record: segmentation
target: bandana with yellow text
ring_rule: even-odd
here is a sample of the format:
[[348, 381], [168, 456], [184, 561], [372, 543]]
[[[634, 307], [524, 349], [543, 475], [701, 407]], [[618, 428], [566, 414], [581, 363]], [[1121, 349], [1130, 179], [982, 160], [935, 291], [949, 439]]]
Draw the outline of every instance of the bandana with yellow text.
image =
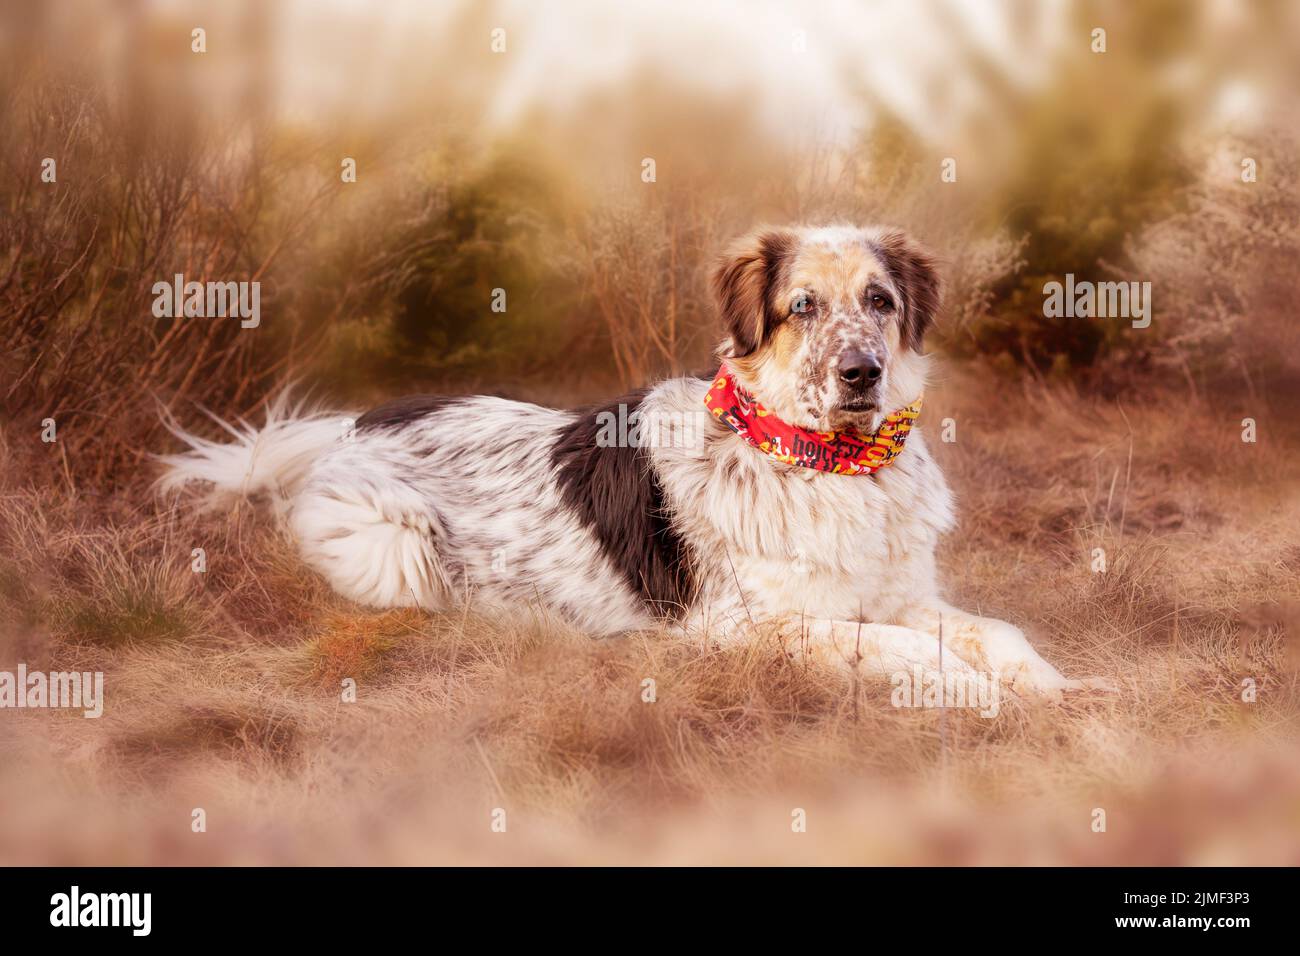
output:
[[724, 364], [720, 368], [704, 400], [711, 413], [749, 444], [781, 462], [832, 473], [850, 475], [871, 474], [893, 462], [901, 453], [907, 436], [920, 413], [921, 397], [909, 405], [889, 414], [874, 432], [864, 433], [849, 429], [834, 431], [813, 431], [789, 424], [771, 413], [736, 383], [734, 377]]

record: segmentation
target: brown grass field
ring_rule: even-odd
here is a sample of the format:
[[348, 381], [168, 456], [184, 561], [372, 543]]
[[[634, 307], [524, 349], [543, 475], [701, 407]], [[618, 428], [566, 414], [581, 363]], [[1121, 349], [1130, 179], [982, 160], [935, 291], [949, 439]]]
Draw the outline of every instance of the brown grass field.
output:
[[[967, 369], [942, 376], [924, 420], [960, 501], [961, 523], [941, 554], [951, 599], [1019, 623], [1066, 673], [1109, 676], [1121, 692], [1073, 697], [1060, 704], [1004, 699], [996, 720], [963, 710], [893, 709], [888, 684], [809, 667], [760, 632], [746, 649], [716, 649], [663, 632], [595, 642], [538, 613], [515, 618], [366, 611], [340, 601], [296, 561], [292, 544], [249, 506], [217, 514], [124, 492], [107, 498], [75, 483], [73, 467], [29, 457], [62, 453], [4, 432], [0, 538], [0, 648], [33, 669], [105, 671], [107, 706], [99, 721], [56, 711], [8, 711], [0, 754], [0, 860], [7, 863], [340, 863], [897, 864], [942, 863], [1217, 864], [1300, 863], [1300, 749], [1297, 745], [1296, 617], [1300, 602], [1300, 502], [1294, 494], [1300, 431], [1281, 409], [1262, 414], [1259, 443], [1240, 442], [1240, 410], [1169, 394], [1119, 402], [1079, 397], [1064, 386], [1015, 385]], [[960, 423], [954, 444], [936, 442], [937, 422], [950, 415]], [[24, 476], [54, 467], [64, 482], [34, 486]], [[190, 572], [194, 542], [208, 549], [208, 573]], [[357, 679], [358, 701], [340, 702], [340, 680]], [[1093, 547], [1106, 549], [1107, 572], [1091, 571]], [[657, 701], [642, 703], [641, 680], [655, 678]], [[206, 811], [207, 832], [191, 832], [193, 809]], [[506, 833], [491, 830], [493, 808], [506, 810]], [[792, 832], [794, 809], [807, 812], [807, 832]], [[1095, 808], [1106, 811], [1106, 832], [1092, 830]], [[1245, 679], [1257, 682], [1257, 700], [1242, 701]]]
[[[1300, 279], [1299, 6], [1219, 3], [658, 3], [275, 4], [254, 0], [107, 3], [0, 2], [0, 670], [104, 672], [106, 703], [99, 720], [61, 709], [0, 709], [0, 864], [927, 864], [1300, 864]], [[927, 347], [941, 359], [920, 422], [957, 495], [961, 521], [938, 555], [950, 601], [1016, 623], [1067, 676], [1101, 675], [1119, 687], [1046, 702], [1006, 697], [992, 719], [968, 709], [894, 708], [890, 682], [812, 666], [767, 632], [728, 650], [666, 632], [595, 641], [532, 608], [515, 615], [376, 613], [333, 596], [267, 514], [155, 496], [156, 455], [178, 450], [158, 412], [216, 438], [200, 407], [232, 421], [294, 381], [328, 404], [360, 409], [411, 391], [491, 392], [563, 406], [612, 396], [674, 370], [705, 369], [721, 336], [709, 271], [728, 242], [763, 222], [893, 224], [936, 252], [947, 292]], [[1051, 315], [1045, 284], [1066, 277], [1149, 286], [1147, 323]], [[156, 311], [155, 287], [176, 277], [262, 288], [259, 321]]]

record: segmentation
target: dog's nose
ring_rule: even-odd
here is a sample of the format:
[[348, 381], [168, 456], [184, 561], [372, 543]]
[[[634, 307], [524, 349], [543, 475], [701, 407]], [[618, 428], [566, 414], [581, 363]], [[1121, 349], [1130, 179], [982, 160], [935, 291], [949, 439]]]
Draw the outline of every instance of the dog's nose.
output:
[[873, 384], [881, 377], [882, 366], [875, 352], [865, 351], [851, 351], [841, 356], [838, 367], [839, 380], [846, 384], [859, 386]]

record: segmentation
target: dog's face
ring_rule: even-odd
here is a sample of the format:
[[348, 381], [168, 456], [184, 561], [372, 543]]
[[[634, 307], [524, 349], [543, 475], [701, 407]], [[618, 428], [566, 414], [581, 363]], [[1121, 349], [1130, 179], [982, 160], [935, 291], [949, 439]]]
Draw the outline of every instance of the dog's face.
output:
[[762, 229], [742, 240], [724, 257], [713, 278], [728, 339], [720, 351], [742, 386], [783, 420], [810, 429], [875, 428], [884, 415], [915, 400], [924, 385], [923, 337], [939, 305], [939, 282], [931, 257], [902, 233], [851, 227]]

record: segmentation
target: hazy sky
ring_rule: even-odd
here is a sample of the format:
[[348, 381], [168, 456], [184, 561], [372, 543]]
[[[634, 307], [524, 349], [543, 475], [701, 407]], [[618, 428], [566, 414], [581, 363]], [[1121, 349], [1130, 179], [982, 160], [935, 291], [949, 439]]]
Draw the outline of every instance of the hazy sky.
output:
[[[1075, 0], [525, 0], [284, 0], [228, 0], [220, 4], [181, 0], [144, 0], [137, 8], [160, 20], [162, 47], [200, 21], [209, 29], [213, 53], [229, 52], [235, 72], [250, 9], [264, 11], [275, 81], [271, 98], [280, 116], [330, 120], [334, 112], [370, 118], [412, 109], [434, 113], [446, 102], [469, 103], [476, 126], [486, 132], [503, 128], [535, 110], [568, 111], [595, 92], [618, 88], [632, 76], [669, 77], [672, 96], [743, 96], [755, 120], [774, 136], [815, 134], [821, 140], [845, 140], [872, 123], [872, 103], [882, 104], [933, 145], [953, 143], [963, 130], [995, 128], [971, 122], [994, 98], [982, 86], [992, 73], [1000, 86], [1029, 87], [1050, 79], [1065, 54], [1089, 55], [1090, 28], [1079, 20]], [[1185, 85], [1203, 127], [1277, 112], [1294, 100], [1294, 32], [1300, 6], [1254, 4], [1243, 0], [1204, 0], [1181, 9], [1200, 13], [1201, 30], [1189, 54], [1141, 78], [1143, 83]], [[1173, 22], [1156, 37], [1126, 34], [1122, 15], [1112, 16], [1110, 44], [1128, 56], [1181, 34]], [[493, 27], [506, 30], [506, 53], [489, 53]], [[1102, 20], [1131, 8], [1088, 5]]]
[[[507, 49], [493, 73], [494, 88], [487, 120], [504, 125], [535, 105], [564, 110], [593, 89], [623, 78], [632, 70], [650, 65], [681, 84], [715, 92], [751, 91], [756, 117], [777, 132], [795, 117], [814, 120], [826, 135], [838, 136], [864, 124], [862, 88], [915, 120], [922, 134], [939, 139], [979, 98], [966, 73], [952, 68], [959, 51], [972, 45], [989, 55], [1015, 84], [1033, 82], [1064, 38], [1064, 0], [1011, 4], [982, 0], [822, 0], [816, 3], [703, 0], [657, 0], [651, 4], [601, 0], [504, 0], [488, 8], [487, 20], [507, 31]], [[489, 45], [487, 31], [459, 38], [452, 29], [462, 4], [449, 0], [367, 3], [363, 0], [294, 0], [285, 17], [283, 75], [288, 105], [313, 109], [334, 96], [363, 95], [372, 99], [399, 91], [403, 58], [435, 55], [443, 43]]]

